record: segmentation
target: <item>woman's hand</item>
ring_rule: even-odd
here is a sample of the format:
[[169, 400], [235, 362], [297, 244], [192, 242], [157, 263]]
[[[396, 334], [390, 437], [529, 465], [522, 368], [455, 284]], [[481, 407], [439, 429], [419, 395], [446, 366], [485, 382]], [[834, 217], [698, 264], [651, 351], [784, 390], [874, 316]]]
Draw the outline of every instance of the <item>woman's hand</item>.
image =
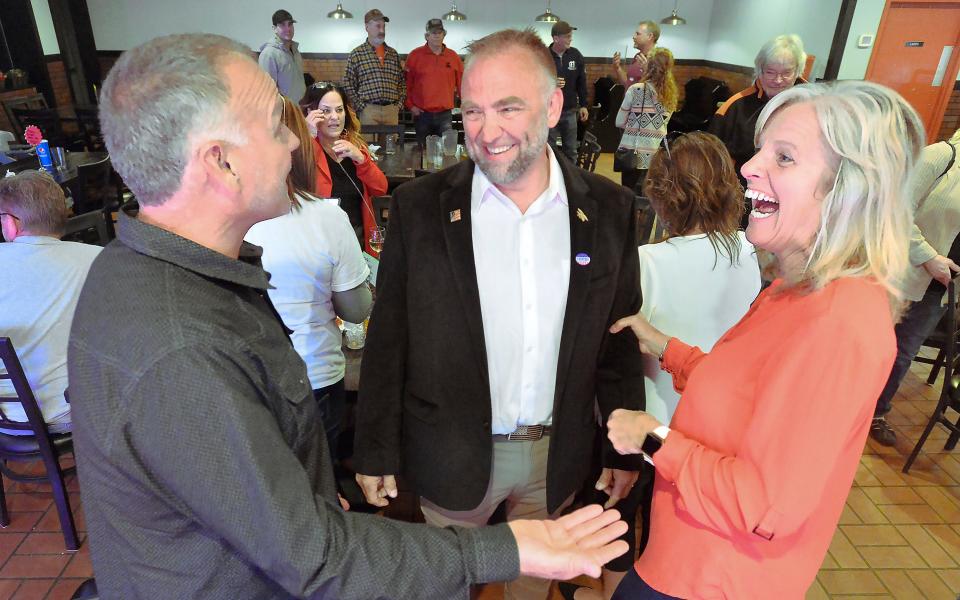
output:
[[632, 316], [623, 318], [619, 320], [610, 327], [610, 332], [615, 334], [628, 327], [631, 329], [638, 339], [641, 352], [653, 355], [659, 358], [665, 349], [669, 336], [667, 336], [655, 328], [639, 313]]
[[319, 127], [325, 122], [325, 116], [318, 108], [308, 113], [305, 119], [307, 123], [309, 134], [310, 132], [311, 137], [317, 138]]
[[933, 278], [946, 287], [950, 280], [954, 275], [955, 272], [960, 272], [960, 267], [950, 259], [941, 255], [937, 256], [921, 264], [923, 267]]
[[339, 139], [332, 144], [332, 149], [339, 158], [349, 158], [356, 164], [362, 164], [366, 159], [364, 155], [355, 144], [343, 139]]
[[634, 411], [622, 409], [616, 409], [611, 414], [607, 422], [608, 437], [616, 451], [621, 454], [637, 454], [641, 452], [641, 448], [646, 436], [661, 424], [656, 418], [642, 411]]

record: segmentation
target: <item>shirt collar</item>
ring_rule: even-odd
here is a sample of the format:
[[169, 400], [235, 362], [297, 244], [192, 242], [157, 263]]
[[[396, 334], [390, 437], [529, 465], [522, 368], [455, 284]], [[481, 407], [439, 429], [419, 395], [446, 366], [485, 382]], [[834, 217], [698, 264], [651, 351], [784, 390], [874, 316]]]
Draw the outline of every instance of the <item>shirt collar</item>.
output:
[[[551, 147], [548, 143], [546, 147], [549, 159], [549, 171], [548, 186], [531, 205], [531, 209], [547, 204], [551, 200], [557, 201], [564, 205], [568, 205], [568, 201], [565, 182], [557, 159]], [[504, 195], [485, 175], [478, 165], [475, 165], [472, 186], [472, 196], [480, 207], [490, 198], [496, 198], [512, 204], [511, 200]]]
[[241, 247], [239, 259], [234, 259], [163, 229], [137, 219], [135, 211], [122, 211], [118, 214], [118, 241], [134, 251], [172, 264], [207, 277], [257, 289], [265, 290], [269, 287], [267, 274], [260, 265], [261, 248], [244, 242]]
[[18, 243], [30, 245], [51, 245], [60, 244], [61, 240], [50, 236], [32, 235], [19, 235], [10, 243]]

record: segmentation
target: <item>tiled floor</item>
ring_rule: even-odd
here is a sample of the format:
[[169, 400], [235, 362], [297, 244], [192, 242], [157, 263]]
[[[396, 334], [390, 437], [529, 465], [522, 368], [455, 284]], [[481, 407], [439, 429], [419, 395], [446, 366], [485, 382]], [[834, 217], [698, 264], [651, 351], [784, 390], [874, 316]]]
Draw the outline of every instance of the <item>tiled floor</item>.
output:
[[[57, 513], [48, 484], [29, 484], [12, 482], [4, 478], [8, 510], [11, 515], [11, 525], [0, 530], [0, 600], [15, 599], [20, 600], [69, 599], [83, 580], [93, 576], [86, 539], [86, 529], [76, 476], [70, 476], [67, 481], [70, 498], [81, 546], [78, 552], [66, 552]], [[62, 464], [67, 467], [72, 461], [68, 456]], [[11, 464], [12, 468], [19, 469], [23, 465]]]

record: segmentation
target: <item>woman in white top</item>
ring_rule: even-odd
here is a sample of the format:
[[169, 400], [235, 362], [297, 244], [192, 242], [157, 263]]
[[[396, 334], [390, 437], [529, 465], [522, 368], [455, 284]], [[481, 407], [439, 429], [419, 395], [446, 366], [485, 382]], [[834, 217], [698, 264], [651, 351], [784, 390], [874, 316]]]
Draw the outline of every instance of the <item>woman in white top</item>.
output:
[[627, 156], [635, 156], [635, 164], [631, 169], [615, 162], [615, 169], [621, 170], [621, 183], [639, 194], [652, 158], [656, 153], [667, 131], [667, 124], [672, 114], [676, 109], [678, 100], [678, 88], [672, 73], [674, 60], [671, 52], [665, 48], [656, 48], [647, 63], [642, 80], [632, 85], [625, 91], [623, 103], [615, 119], [615, 125], [624, 130], [618, 149], [618, 155], [627, 150]]
[[292, 168], [288, 180], [292, 208], [288, 214], [254, 225], [247, 234], [246, 240], [263, 248], [262, 262], [273, 287], [267, 293], [286, 326], [293, 331], [291, 337], [294, 347], [305, 363], [315, 398], [318, 403], [332, 457], [336, 460], [336, 443], [344, 410], [345, 397], [344, 386], [345, 362], [341, 347], [341, 334], [336, 323], [337, 315], [349, 322], [362, 322], [370, 312], [371, 294], [366, 284], [369, 270], [346, 213], [333, 202], [315, 197], [317, 143], [309, 133], [307, 124], [298, 106], [285, 97], [283, 119], [286, 126], [300, 138], [300, 147], [292, 153]]
[[[708, 353], [717, 340], [746, 313], [761, 288], [759, 267], [753, 247], [738, 228], [743, 210], [743, 193], [730, 156], [722, 142], [710, 133], [696, 132], [673, 138], [665, 138], [662, 151], [655, 156], [649, 170], [644, 189], [663, 227], [669, 234], [667, 241], [639, 247], [643, 315], [658, 329], [683, 332], [681, 336]], [[671, 375], [661, 370], [656, 357], [644, 355], [646, 411], [668, 424], [681, 396], [674, 390]]]

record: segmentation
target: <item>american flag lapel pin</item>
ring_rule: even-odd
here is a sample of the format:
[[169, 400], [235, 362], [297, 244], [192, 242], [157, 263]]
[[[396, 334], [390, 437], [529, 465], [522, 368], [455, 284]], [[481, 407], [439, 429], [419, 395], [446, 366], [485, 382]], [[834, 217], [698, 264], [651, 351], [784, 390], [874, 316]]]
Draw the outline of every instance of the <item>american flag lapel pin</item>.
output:
[[578, 208], [576, 212], [577, 217], [584, 223], [588, 221], [588, 218], [581, 208]]
[[461, 220], [461, 209], [455, 209], [449, 213], [449, 218], [451, 223], [456, 222]]

